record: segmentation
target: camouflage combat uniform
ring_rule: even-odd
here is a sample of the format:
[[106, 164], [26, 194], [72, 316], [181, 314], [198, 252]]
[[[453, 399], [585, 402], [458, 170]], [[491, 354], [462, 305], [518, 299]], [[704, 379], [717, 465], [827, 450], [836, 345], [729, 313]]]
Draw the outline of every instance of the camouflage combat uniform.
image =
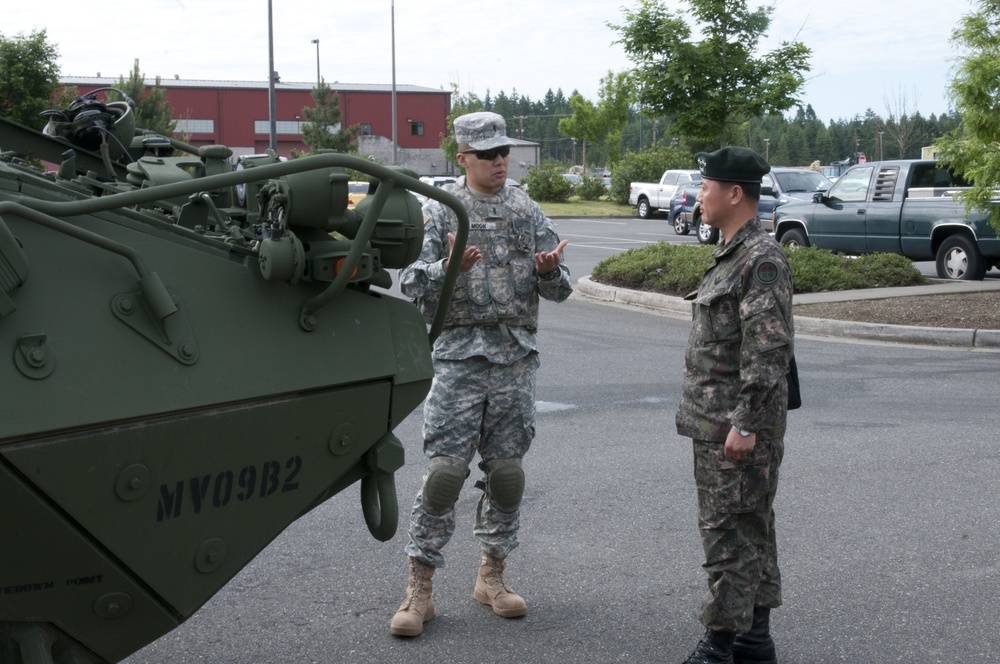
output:
[[[572, 293], [569, 270], [563, 265], [542, 278], [535, 270], [534, 253], [554, 251], [560, 242], [552, 224], [524, 191], [506, 186], [493, 196], [475, 193], [466, 187], [464, 176], [444, 189], [457, 196], [469, 211], [470, 229], [468, 245], [479, 247], [483, 256], [469, 271], [460, 273], [444, 328], [433, 347], [435, 377], [424, 406], [424, 450], [427, 458], [441, 457], [466, 472], [477, 451], [481, 457], [480, 468], [487, 473], [497, 459], [523, 459], [534, 437], [535, 377], [538, 364], [536, 337], [539, 296], [561, 303]], [[434, 316], [446, 269], [444, 262], [449, 252], [448, 232], [457, 233], [457, 217], [449, 208], [433, 200], [424, 206], [425, 236], [420, 258], [400, 273], [401, 292], [415, 300], [429, 320]], [[454, 508], [437, 514], [427, 506], [420, 491], [412, 509], [407, 555], [439, 568], [445, 564], [441, 551], [455, 529]], [[477, 510], [474, 532], [485, 554], [502, 559], [518, 545], [519, 508], [510, 513], [497, 509], [485, 488]]]
[[[780, 576], [777, 564], [773, 505], [782, 455], [787, 412], [786, 373], [793, 350], [792, 287], [791, 272], [783, 251], [754, 218], [714, 252], [714, 261], [693, 298], [693, 320], [685, 362], [682, 398], [676, 418], [677, 433], [693, 439], [695, 476], [698, 490], [699, 518], [709, 589], [702, 606], [702, 621], [710, 630], [743, 633], [750, 629], [754, 606], [774, 608], [781, 604]], [[731, 427], [757, 433], [755, 451], [738, 461], [724, 459], [724, 444]]]

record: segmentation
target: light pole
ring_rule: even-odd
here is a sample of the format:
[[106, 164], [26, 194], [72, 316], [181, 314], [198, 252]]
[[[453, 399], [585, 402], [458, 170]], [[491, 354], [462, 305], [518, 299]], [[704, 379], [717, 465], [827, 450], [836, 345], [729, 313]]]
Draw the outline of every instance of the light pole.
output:
[[397, 165], [397, 110], [396, 87], [395, 60], [395, 40], [394, 17], [394, 0], [391, 1], [391, 46], [392, 68], [391, 108], [392, 120], [392, 164]]
[[769, 145], [770, 139], [768, 138], [764, 138], [765, 146], [765, 161], [769, 161]]
[[272, 1], [268, 0], [268, 38], [269, 60], [269, 148], [277, 154], [276, 123], [275, 77], [274, 62], [273, 39]]
[[317, 87], [319, 87], [321, 83], [320, 62], [319, 48], [319, 44], [320, 40], [318, 39], [312, 39], [311, 42], [316, 45], [316, 57], [317, 79]]

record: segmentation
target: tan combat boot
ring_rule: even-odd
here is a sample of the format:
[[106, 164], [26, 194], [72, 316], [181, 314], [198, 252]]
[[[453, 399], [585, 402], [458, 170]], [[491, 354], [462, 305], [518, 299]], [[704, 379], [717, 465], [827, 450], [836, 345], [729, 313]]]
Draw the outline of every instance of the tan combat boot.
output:
[[416, 636], [422, 633], [424, 623], [429, 621], [435, 616], [435, 610], [432, 598], [432, 576], [436, 568], [410, 556], [409, 561], [410, 572], [408, 584], [404, 600], [397, 613], [393, 616], [390, 627], [391, 634], [398, 636]]
[[524, 616], [527, 610], [525, 600], [510, 587], [505, 575], [505, 559], [484, 555], [477, 579], [473, 596], [476, 601], [491, 606], [494, 613], [505, 618], [514, 618]]

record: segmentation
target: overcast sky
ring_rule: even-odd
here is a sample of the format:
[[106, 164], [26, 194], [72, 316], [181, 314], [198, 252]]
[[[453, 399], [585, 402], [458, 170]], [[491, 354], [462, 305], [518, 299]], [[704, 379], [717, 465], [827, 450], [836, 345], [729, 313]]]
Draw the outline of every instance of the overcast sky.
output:
[[[328, 82], [389, 84], [393, 81], [392, 28], [395, 16], [395, 83], [447, 89], [456, 83], [461, 93], [514, 92], [537, 101], [550, 89], [562, 89], [567, 97], [575, 90], [595, 102], [601, 76], [631, 67], [608, 24], [623, 23], [623, 7], [635, 7], [637, 3], [608, 0], [375, 0], [359, 1], [273, 0], [274, 67], [284, 82], [315, 82], [318, 38], [321, 74]], [[266, 81], [268, 69], [268, 0], [131, 0], [85, 5], [76, 0], [6, 1], [0, 28], [5, 37], [44, 28], [57, 48], [63, 76], [127, 76], [137, 58], [146, 77], [216, 80]], [[822, 120], [849, 119], [869, 108], [885, 116], [887, 99], [895, 105], [904, 94], [909, 108], [927, 115], [948, 111], [946, 89], [957, 53], [949, 42], [958, 17], [972, 10], [972, 0], [936, 3], [907, 0], [776, 0], [771, 29], [764, 46], [798, 38], [814, 50], [803, 97]], [[686, 4], [679, 0], [665, 0], [672, 9]]]

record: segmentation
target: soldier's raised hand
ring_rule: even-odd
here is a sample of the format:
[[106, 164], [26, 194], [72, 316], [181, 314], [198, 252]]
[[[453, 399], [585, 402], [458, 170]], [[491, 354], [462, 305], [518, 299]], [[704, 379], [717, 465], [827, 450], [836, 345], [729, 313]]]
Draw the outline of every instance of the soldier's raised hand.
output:
[[562, 240], [553, 252], [544, 252], [536, 253], [534, 257], [535, 259], [537, 273], [542, 276], [546, 275], [557, 269], [560, 263], [561, 254], [569, 240]]
[[[467, 245], [463, 253], [459, 272], [465, 272], [472, 268], [473, 265], [481, 259], [482, 255], [480, 250], [475, 245]], [[449, 245], [449, 261], [453, 252], [455, 237], [454, 233], [448, 233]], [[445, 266], [447, 269], [448, 261], [445, 261]]]

